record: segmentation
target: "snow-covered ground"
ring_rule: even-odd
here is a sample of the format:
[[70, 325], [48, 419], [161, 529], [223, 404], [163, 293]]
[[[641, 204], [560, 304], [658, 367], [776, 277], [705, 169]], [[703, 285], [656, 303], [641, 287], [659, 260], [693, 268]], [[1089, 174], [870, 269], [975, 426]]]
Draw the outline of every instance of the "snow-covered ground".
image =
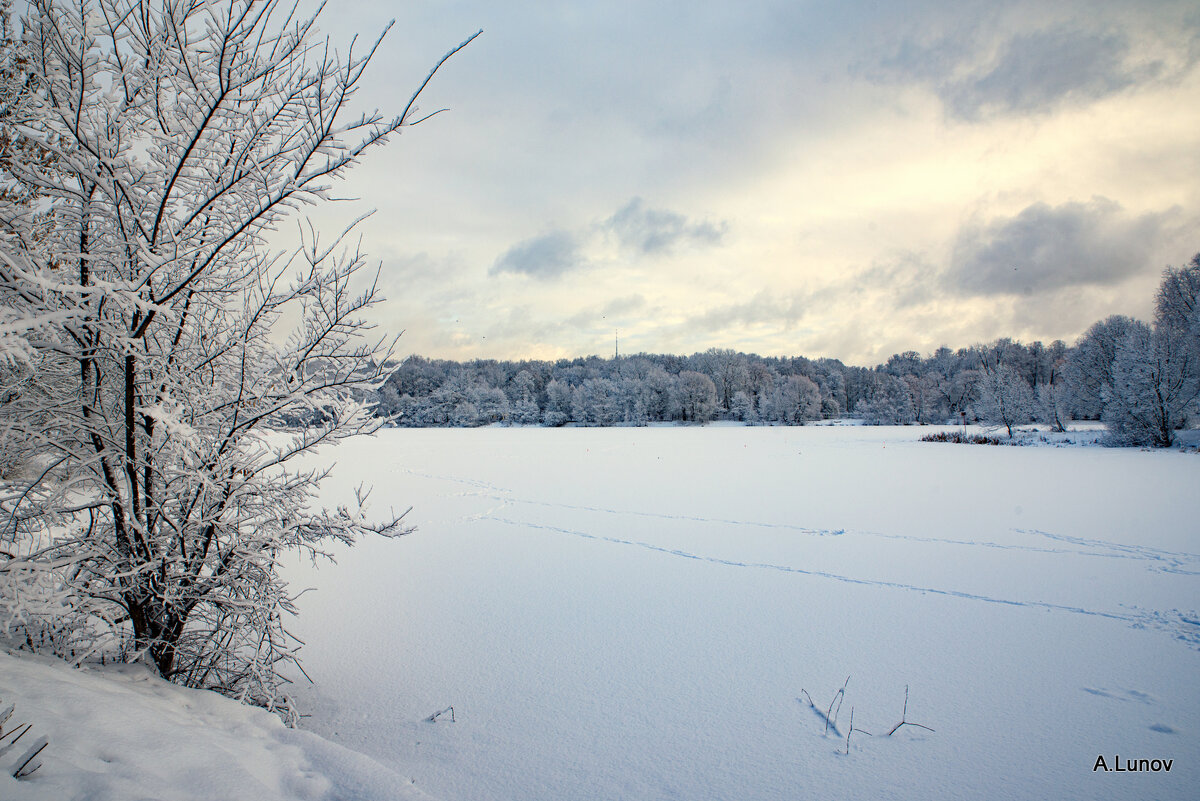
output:
[[[0, 652], [0, 707], [16, 702], [14, 720], [34, 724], [28, 737], [0, 758], [0, 800], [265, 799], [500, 801], [586, 799], [1070, 799], [1192, 799], [1200, 782], [1200, 504], [1200, 454], [1086, 447], [1018, 448], [919, 443], [927, 428], [717, 426], [703, 428], [394, 430], [331, 452], [340, 465], [327, 489], [329, 502], [342, 502], [358, 482], [374, 484], [376, 505], [412, 506], [418, 533], [340, 552], [337, 567], [288, 566], [296, 587], [308, 586], [296, 632], [308, 642], [306, 667], [317, 683], [299, 687], [307, 731], [288, 730], [273, 716], [214, 695], [173, 687], [135, 666], [77, 671], [50, 660]], [[30, 738], [51, 739], [31, 780], [9, 776]], [[844, 684], [845, 692], [829, 729], [822, 717]]]
[[[395, 541], [373, 540], [341, 554], [336, 568], [290, 567], [295, 586], [308, 586], [296, 632], [308, 642], [305, 665], [316, 683], [300, 692], [308, 728], [387, 764], [432, 796], [450, 801], [601, 799], [987, 798], [1194, 799], [1200, 776], [1200, 454], [1107, 449], [983, 447], [917, 442], [929, 428], [710, 428], [395, 430], [338, 449], [328, 500], [342, 501], [357, 483], [373, 484], [375, 504], [408, 507], [419, 532]], [[825, 709], [849, 676], [834, 735], [806, 699]], [[1128, 759], [1171, 760], [1170, 771], [1124, 772]], [[935, 730], [906, 726], [884, 737], [900, 719], [908, 686], [907, 720]], [[843, 753], [852, 709], [856, 730]]]
[[[0, 741], [0, 798], [4, 801], [346, 801], [418, 801], [428, 796], [377, 762], [305, 731], [286, 729], [278, 717], [208, 692], [189, 690], [164, 682], [139, 665], [95, 670], [75, 670], [60, 661], [0, 650], [0, 712], [11, 704], [16, 708], [3, 730], [19, 734], [25, 723], [32, 727], [5, 753], [3, 747], [12, 737]], [[42, 736], [50, 742], [29, 766], [41, 765], [24, 780], [13, 779], [12, 772], [21, 764], [28, 746]]]

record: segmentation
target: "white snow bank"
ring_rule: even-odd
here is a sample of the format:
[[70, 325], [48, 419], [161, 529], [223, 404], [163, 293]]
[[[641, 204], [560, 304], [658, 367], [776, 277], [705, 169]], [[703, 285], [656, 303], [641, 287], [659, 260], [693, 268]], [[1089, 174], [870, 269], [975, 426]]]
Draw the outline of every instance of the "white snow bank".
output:
[[[154, 799], [158, 801], [234, 801], [238, 799], [294, 801], [428, 799], [412, 783], [367, 757], [306, 732], [286, 728], [276, 716], [209, 692], [185, 689], [159, 679], [143, 667], [124, 666], [98, 670], [77, 670], [55, 660], [0, 650], [0, 706], [17, 706], [6, 730], [18, 722], [32, 724], [32, 729], [0, 761], [0, 798], [10, 801], [89, 801]], [[19, 781], [10, 776], [28, 741], [47, 736], [50, 744], [38, 757], [43, 766], [27, 778]]]

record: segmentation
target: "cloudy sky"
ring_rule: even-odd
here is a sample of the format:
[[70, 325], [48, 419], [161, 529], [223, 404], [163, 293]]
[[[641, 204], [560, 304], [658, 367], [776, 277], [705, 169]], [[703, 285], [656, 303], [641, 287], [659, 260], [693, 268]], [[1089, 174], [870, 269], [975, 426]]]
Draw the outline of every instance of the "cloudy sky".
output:
[[359, 201], [321, 213], [326, 227], [376, 208], [361, 230], [364, 248], [382, 263], [387, 302], [375, 317], [389, 329], [405, 330], [400, 351], [442, 358], [552, 358], [611, 353], [616, 329], [624, 352], [690, 353], [718, 346], [769, 355], [830, 356], [870, 366], [894, 352], [963, 346], [1000, 337], [1072, 341], [1095, 320], [1116, 312], [1147, 318], [1162, 267], [1183, 264], [1200, 248], [1200, 8], [1191, 0], [1086, 1], [743, 2], [398, 2], [342, 0], [322, 17], [322, 30], [343, 46], [356, 31], [368, 38], [396, 19], [356, 100], [395, 114], [441, 54], [482, 27], [483, 35], [445, 65], [421, 98], [423, 110], [450, 109], [372, 153], [339, 190]]

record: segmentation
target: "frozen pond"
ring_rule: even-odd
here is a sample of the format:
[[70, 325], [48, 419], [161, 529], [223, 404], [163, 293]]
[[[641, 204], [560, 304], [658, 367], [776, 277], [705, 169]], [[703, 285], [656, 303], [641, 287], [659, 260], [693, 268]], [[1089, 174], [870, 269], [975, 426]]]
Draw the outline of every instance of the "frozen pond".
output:
[[[982, 447], [917, 442], [929, 428], [709, 428], [393, 430], [331, 452], [339, 464], [328, 485], [330, 503], [345, 500], [354, 484], [373, 484], [375, 508], [411, 506], [417, 533], [340, 552], [337, 567], [290, 569], [295, 588], [310, 586], [296, 627], [315, 686], [299, 688], [307, 728], [376, 757], [437, 799], [457, 800], [907, 798], [1192, 798], [1200, 780], [1200, 454], [1083, 448]], [[1170, 772], [1094, 771], [1101, 755], [1110, 769], [1131, 759], [1172, 759]], [[835, 736], [808, 703], [805, 691], [824, 711], [849, 676]], [[885, 737], [900, 718], [908, 686], [908, 720], [935, 730], [906, 726]], [[856, 730], [844, 754], [852, 707]]]

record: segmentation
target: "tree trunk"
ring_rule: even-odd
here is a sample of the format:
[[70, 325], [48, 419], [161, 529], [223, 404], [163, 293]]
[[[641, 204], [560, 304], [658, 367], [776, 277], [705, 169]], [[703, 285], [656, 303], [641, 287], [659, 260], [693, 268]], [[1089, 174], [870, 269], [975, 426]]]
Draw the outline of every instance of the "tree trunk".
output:
[[176, 647], [183, 630], [184, 622], [179, 616], [152, 596], [129, 603], [130, 617], [134, 630], [134, 646], [136, 651], [145, 653], [163, 678], [170, 679], [173, 674], [177, 651]]

